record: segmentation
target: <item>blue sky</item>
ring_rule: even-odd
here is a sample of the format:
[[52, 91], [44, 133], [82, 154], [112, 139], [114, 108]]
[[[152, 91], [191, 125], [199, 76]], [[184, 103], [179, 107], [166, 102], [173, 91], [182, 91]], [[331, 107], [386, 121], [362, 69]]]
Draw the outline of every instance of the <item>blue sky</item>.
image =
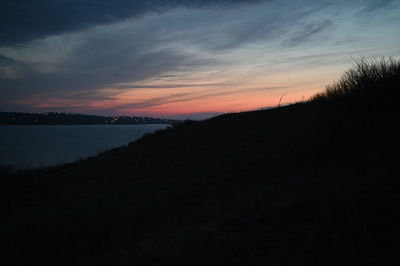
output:
[[152, 1], [49, 0], [45, 1], [6, 1], [0, 12], [0, 109], [8, 111], [57, 111], [112, 115], [146, 115], [182, 118], [205, 118], [219, 113], [243, 111], [277, 105], [281, 96], [285, 103], [302, 101], [340, 77], [341, 73], [353, 64], [353, 58], [390, 56], [399, 59], [400, 1], [306, 1], [271, 0], [267, 1], [197, 1], [193, 0], [169, 1], [156, 0]]

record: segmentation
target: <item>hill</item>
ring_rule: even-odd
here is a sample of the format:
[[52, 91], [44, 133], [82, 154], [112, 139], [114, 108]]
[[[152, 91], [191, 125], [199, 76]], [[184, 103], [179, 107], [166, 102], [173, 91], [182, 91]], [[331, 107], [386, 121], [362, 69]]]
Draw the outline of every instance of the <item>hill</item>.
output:
[[[400, 203], [400, 184], [397, 154], [399, 150], [399, 131], [397, 124], [400, 112], [398, 102], [400, 78], [399, 61], [384, 61], [384, 65], [362, 61], [356, 68], [345, 73], [341, 80], [308, 102], [267, 110], [224, 115], [204, 121], [180, 123], [166, 130], [147, 135], [126, 147], [118, 148], [77, 163], [7, 176], [1, 178], [1, 240], [7, 245], [2, 250], [2, 260], [7, 265], [316, 265], [393, 265], [398, 262], [397, 245], [400, 235], [398, 207]], [[355, 81], [350, 93], [338, 93], [345, 81]], [[352, 93], [360, 88], [360, 94]]]
[[112, 125], [131, 124], [172, 124], [180, 122], [176, 120], [158, 118], [146, 117], [124, 116], [100, 116], [77, 114], [55, 112], [43, 113], [31, 113], [9, 112], [0, 112], [0, 125], [89, 125], [108, 124]]

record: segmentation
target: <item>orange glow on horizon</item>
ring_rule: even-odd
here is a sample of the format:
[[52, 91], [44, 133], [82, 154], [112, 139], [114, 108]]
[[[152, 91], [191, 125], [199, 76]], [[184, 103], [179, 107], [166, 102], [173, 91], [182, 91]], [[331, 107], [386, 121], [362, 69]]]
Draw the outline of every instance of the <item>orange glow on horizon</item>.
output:
[[[18, 102], [17, 104], [29, 105], [41, 111], [58, 110], [64, 110], [69, 112], [92, 113], [111, 115], [151, 116], [164, 117], [171, 117], [178, 115], [201, 113], [227, 113], [247, 111], [277, 106], [280, 104], [287, 104], [306, 100], [315, 93], [322, 90], [326, 82], [321, 80], [311, 83], [311, 79], [300, 75], [303, 73], [295, 73], [296, 80], [282, 80], [282, 75], [271, 77], [247, 76], [247, 81], [239, 82], [227, 82], [226, 78], [213, 80], [208, 83], [190, 83], [195, 79], [184, 81], [149, 80], [140, 84], [116, 84], [115, 87], [104, 88], [97, 90], [92, 99], [82, 99], [78, 97], [61, 98], [53, 97], [45, 99], [39, 97]], [[174, 84], [185, 84], [178, 86]]]
[[[55, 98], [47, 99], [45, 103], [41, 100], [32, 99], [31, 101], [18, 102], [21, 104], [29, 104], [39, 109], [56, 109], [60, 110], [71, 109], [75, 112], [99, 112], [103, 110], [107, 110], [116, 115], [131, 115], [168, 117], [175, 115], [198, 113], [228, 113], [246, 111], [277, 106], [282, 96], [281, 104], [293, 103], [307, 99], [318, 90], [298, 90], [297, 92], [287, 93], [279, 91], [272, 93], [268, 91], [259, 90], [239, 91], [232, 90], [230, 95], [228, 89], [225, 94], [218, 95], [218, 90], [210, 93], [188, 94], [176, 92], [177, 89], [173, 89], [174, 93], [169, 92], [149, 91], [142, 91], [141, 93], [125, 92], [111, 99], [103, 100], [93, 100], [61, 99]], [[184, 91], [186, 88], [178, 88]]]

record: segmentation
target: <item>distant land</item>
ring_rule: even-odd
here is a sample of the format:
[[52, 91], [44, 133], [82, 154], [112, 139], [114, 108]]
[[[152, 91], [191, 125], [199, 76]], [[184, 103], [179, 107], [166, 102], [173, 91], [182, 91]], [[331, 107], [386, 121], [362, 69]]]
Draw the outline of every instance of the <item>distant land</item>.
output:
[[167, 119], [160, 118], [127, 116], [101, 116], [78, 114], [56, 112], [42, 113], [31, 113], [9, 112], [0, 112], [0, 125], [88, 125], [109, 124], [113, 125], [142, 124], [175, 124], [181, 121], [177, 120]]

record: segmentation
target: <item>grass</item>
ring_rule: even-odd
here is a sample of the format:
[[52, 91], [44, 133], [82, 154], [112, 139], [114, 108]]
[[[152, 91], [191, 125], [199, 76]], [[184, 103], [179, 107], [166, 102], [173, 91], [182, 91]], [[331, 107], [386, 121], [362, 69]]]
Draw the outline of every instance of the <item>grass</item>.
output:
[[[1, 261], [6, 265], [195, 265], [398, 265], [397, 243], [400, 236], [398, 212], [400, 183], [397, 157], [400, 133], [395, 122], [399, 118], [398, 97], [391, 97], [398, 94], [398, 60], [368, 61], [362, 60], [339, 81], [310, 101], [273, 109], [225, 115], [203, 121], [189, 121], [149, 135], [124, 147], [111, 150], [89, 159], [72, 164], [26, 172], [0, 178], [0, 236], [4, 244]], [[352, 84], [354, 92], [343, 89], [344, 84]]]
[[345, 72], [340, 80], [331, 85], [327, 86], [325, 91], [323, 93], [319, 93], [312, 97], [311, 101], [322, 101], [320, 100], [337, 101], [345, 100], [354, 101], [364, 101], [367, 99], [375, 101], [384, 101], [395, 95], [399, 96], [399, 89], [398, 85], [400, 81], [400, 61], [390, 58], [383, 58], [379, 59], [374, 59], [368, 60], [364, 58], [358, 59], [355, 60], [355, 67]]

